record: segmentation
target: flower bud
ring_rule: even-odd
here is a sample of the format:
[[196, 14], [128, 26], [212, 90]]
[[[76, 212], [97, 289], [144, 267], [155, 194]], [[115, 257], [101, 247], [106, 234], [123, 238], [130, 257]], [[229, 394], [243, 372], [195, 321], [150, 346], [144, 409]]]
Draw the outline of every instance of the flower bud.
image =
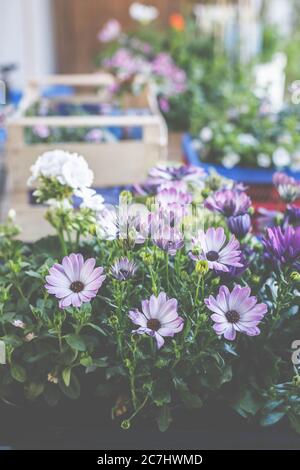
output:
[[296, 271], [293, 271], [290, 275], [291, 280], [298, 282], [300, 281], [300, 273]]
[[251, 228], [251, 220], [250, 215], [247, 213], [242, 215], [234, 216], [229, 217], [227, 221], [229, 230], [238, 238], [242, 238], [245, 237]]
[[200, 275], [204, 275], [208, 272], [209, 268], [208, 263], [206, 260], [200, 260], [196, 262], [195, 267], [195, 271]]

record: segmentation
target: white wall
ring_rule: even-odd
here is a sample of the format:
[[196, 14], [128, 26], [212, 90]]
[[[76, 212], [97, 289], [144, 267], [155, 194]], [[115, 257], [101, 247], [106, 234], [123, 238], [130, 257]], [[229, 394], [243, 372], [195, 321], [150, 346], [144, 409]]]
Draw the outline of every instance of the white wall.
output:
[[14, 86], [21, 87], [25, 84], [26, 78], [45, 74], [55, 72], [55, 60], [51, 8], [51, 0], [0, 0], [0, 64], [12, 62], [18, 63], [19, 68], [13, 77]]

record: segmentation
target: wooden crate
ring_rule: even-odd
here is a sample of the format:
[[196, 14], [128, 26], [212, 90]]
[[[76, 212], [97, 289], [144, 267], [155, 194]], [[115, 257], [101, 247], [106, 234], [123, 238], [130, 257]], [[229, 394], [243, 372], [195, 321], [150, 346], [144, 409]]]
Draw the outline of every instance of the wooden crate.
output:
[[[8, 206], [16, 209], [21, 219], [22, 228], [26, 230], [23, 238], [30, 240], [39, 237], [33, 233], [32, 227], [28, 227], [33, 219], [35, 225], [42, 224], [41, 215], [45, 210], [40, 207], [34, 207], [30, 203], [27, 181], [30, 175], [30, 168], [34, 163], [39, 155], [49, 150], [60, 149], [77, 153], [84, 156], [95, 175], [94, 184], [95, 188], [114, 186], [128, 185], [143, 181], [147, 175], [147, 171], [159, 161], [167, 158], [168, 133], [166, 124], [159, 110], [156, 99], [150, 88], [145, 88], [144, 93], [136, 97], [127, 95], [122, 102], [125, 107], [149, 109], [149, 115], [94, 116], [62, 116], [30, 117], [25, 115], [30, 106], [41, 98], [41, 87], [45, 86], [62, 85], [72, 86], [81, 91], [70, 97], [59, 97], [57, 101], [69, 101], [75, 103], [101, 103], [107, 98], [105, 91], [98, 91], [114, 83], [114, 77], [108, 74], [99, 73], [87, 75], [61, 75], [45, 77], [40, 79], [30, 80], [25, 94], [17, 111], [8, 121], [8, 138], [6, 150], [6, 165], [8, 170], [9, 188], [9, 199]], [[71, 128], [81, 127], [92, 128], [117, 127], [125, 128], [132, 127], [142, 127], [142, 139], [98, 143], [80, 142], [47, 144], [49, 143], [27, 144], [25, 140], [25, 128], [32, 128], [38, 125]], [[39, 235], [46, 233], [46, 226], [42, 225], [38, 230]]]

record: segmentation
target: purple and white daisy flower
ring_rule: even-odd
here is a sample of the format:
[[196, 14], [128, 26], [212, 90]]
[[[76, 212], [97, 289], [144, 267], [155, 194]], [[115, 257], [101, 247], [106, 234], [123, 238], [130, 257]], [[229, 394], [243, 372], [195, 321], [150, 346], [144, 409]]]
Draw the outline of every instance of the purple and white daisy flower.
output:
[[276, 172], [273, 176], [273, 183], [277, 190], [280, 196], [284, 201], [289, 203], [294, 201], [300, 197], [300, 183], [293, 178], [281, 172]]
[[225, 339], [232, 341], [236, 338], [236, 332], [244, 333], [249, 336], [255, 336], [261, 333], [258, 325], [264, 317], [267, 312], [267, 305], [263, 303], [258, 304], [256, 296], [250, 296], [251, 292], [250, 287], [243, 287], [236, 285], [231, 292], [226, 286], [221, 286], [218, 294], [215, 299], [212, 295], [205, 299], [205, 303], [212, 312], [211, 318], [215, 323], [213, 327], [215, 331], [219, 336], [224, 335]]
[[214, 228], [210, 227], [206, 232], [199, 230], [197, 238], [192, 239], [194, 249], [198, 250], [198, 254], [190, 253], [191, 260], [207, 260], [209, 268], [214, 270], [228, 272], [230, 267], [242, 267], [240, 245], [234, 234], [230, 239], [228, 243], [226, 237], [223, 227]]
[[63, 309], [70, 306], [79, 307], [84, 303], [91, 301], [96, 295], [106, 277], [103, 273], [103, 268], [99, 267], [95, 268], [96, 259], [92, 258], [85, 261], [81, 254], [72, 254], [64, 257], [61, 264], [56, 263], [49, 269], [49, 274], [46, 278], [47, 283], [45, 286], [49, 294], [53, 294], [56, 298], [60, 299], [59, 303], [59, 307]]
[[162, 206], [171, 208], [174, 206], [190, 204], [192, 201], [192, 195], [188, 192], [185, 191], [175, 186], [163, 189], [157, 193], [156, 198], [156, 202]]
[[120, 281], [126, 281], [134, 277], [136, 273], [137, 268], [137, 264], [133, 261], [131, 261], [127, 258], [124, 257], [119, 259], [112, 265], [111, 269], [111, 273], [114, 278]]
[[150, 170], [148, 174], [149, 178], [149, 182], [154, 185], [161, 185], [167, 182], [173, 181], [182, 181], [188, 183], [202, 183], [204, 178], [206, 174], [204, 170], [200, 168], [190, 165], [177, 165], [169, 166], [164, 164], [160, 164]]
[[184, 320], [177, 313], [177, 299], [168, 299], [165, 292], [161, 292], [158, 296], [152, 295], [149, 300], [142, 300], [142, 313], [138, 310], [130, 311], [129, 316], [133, 323], [140, 327], [132, 332], [139, 334], [146, 334], [155, 338], [159, 350], [164, 345], [164, 337], [172, 337], [177, 333], [182, 331], [184, 324]]
[[175, 186], [173, 187], [164, 189], [158, 192], [155, 199], [156, 204], [158, 204], [159, 208], [170, 213], [170, 218], [173, 219], [180, 220], [186, 216], [191, 210], [191, 205], [193, 198], [190, 192], [180, 190]]
[[171, 256], [175, 256], [177, 252], [184, 246], [184, 238], [182, 233], [178, 230], [174, 228], [166, 228], [158, 237], [153, 240], [154, 244], [162, 250], [166, 252]]
[[212, 211], [220, 213], [227, 217], [242, 215], [247, 213], [252, 203], [250, 197], [245, 193], [240, 191], [228, 189], [223, 189], [216, 192], [211, 196], [206, 199], [204, 204], [206, 208]]

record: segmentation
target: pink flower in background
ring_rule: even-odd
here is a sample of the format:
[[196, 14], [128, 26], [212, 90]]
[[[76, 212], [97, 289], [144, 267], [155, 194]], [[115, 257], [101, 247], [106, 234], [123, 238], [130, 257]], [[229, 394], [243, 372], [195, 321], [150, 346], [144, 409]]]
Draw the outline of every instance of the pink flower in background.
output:
[[211, 318], [215, 323], [213, 328], [218, 335], [224, 335], [225, 339], [230, 340], [235, 340], [237, 332], [243, 333], [249, 336], [257, 336], [260, 332], [258, 325], [264, 317], [267, 312], [267, 305], [263, 303], [258, 304], [256, 296], [250, 296], [251, 292], [250, 287], [242, 287], [236, 284], [231, 293], [226, 286], [221, 286], [218, 294], [215, 299], [212, 295], [205, 299], [205, 303], [210, 310], [214, 312]]
[[153, 75], [164, 79], [164, 83], [159, 85], [167, 96], [171, 96], [177, 93], [181, 93], [185, 91], [186, 87], [187, 78], [186, 73], [175, 64], [171, 56], [167, 53], [159, 53], [152, 62], [151, 66], [151, 70]]
[[39, 138], [43, 139], [47, 139], [50, 135], [51, 133], [49, 127], [44, 125], [37, 125], [33, 127], [33, 133], [39, 137]]
[[286, 202], [292, 202], [299, 198], [300, 198], [300, 185], [299, 181], [295, 180], [295, 178], [291, 177], [286, 174], [282, 172], [275, 172], [273, 176], [273, 183], [277, 190], [281, 198]]
[[98, 39], [100, 42], [104, 42], [104, 43], [112, 41], [118, 38], [121, 32], [121, 26], [119, 22], [115, 19], [110, 19], [104, 26], [101, 30], [98, 35]]
[[99, 143], [103, 141], [104, 137], [103, 132], [101, 129], [96, 129], [96, 128], [94, 129], [90, 129], [92, 130], [88, 131], [85, 137], [85, 140], [89, 142]]
[[59, 307], [63, 309], [70, 306], [79, 307], [84, 303], [91, 301], [96, 295], [106, 277], [103, 273], [103, 268], [99, 267], [95, 268], [95, 259], [91, 258], [85, 261], [81, 254], [72, 254], [63, 258], [62, 264], [55, 263], [48, 273], [51, 274], [46, 277], [47, 284], [45, 286], [49, 294], [53, 294], [56, 298], [60, 299], [59, 303]]
[[129, 311], [129, 317], [139, 328], [133, 331], [135, 333], [148, 335], [155, 338], [159, 349], [164, 345], [164, 337], [172, 337], [177, 333], [181, 332], [184, 326], [184, 320], [177, 313], [177, 299], [168, 299], [165, 293], [161, 292], [157, 297], [152, 295], [149, 300], [142, 300], [142, 313], [139, 310]]
[[21, 320], [14, 320], [12, 323], [12, 325], [16, 327], [16, 328], [25, 329], [26, 327], [25, 323]]
[[160, 108], [164, 113], [168, 113], [170, 110], [170, 104], [168, 99], [163, 97], [162, 96], [159, 100], [159, 104]]

